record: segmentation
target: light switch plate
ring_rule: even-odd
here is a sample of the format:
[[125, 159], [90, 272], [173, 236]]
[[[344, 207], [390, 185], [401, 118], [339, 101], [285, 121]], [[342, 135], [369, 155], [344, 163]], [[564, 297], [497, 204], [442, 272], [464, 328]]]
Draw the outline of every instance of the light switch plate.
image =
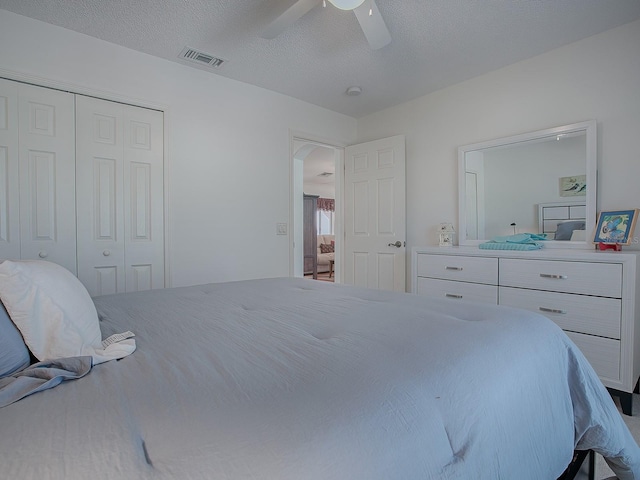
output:
[[287, 235], [287, 224], [285, 223], [277, 223], [276, 226], [276, 231], [277, 235]]

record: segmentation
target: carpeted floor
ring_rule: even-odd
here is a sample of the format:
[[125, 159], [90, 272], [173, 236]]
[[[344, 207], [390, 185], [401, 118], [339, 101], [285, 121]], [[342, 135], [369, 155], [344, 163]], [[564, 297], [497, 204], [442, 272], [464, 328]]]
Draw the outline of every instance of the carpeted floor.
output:
[[[317, 278], [317, 280], [322, 281], [334, 282], [334, 280], [333, 275], [330, 279], [329, 274], [329, 272], [325, 272], [323, 273], [318, 273]], [[305, 275], [305, 278], [309, 279], [313, 279], [311, 275]]]

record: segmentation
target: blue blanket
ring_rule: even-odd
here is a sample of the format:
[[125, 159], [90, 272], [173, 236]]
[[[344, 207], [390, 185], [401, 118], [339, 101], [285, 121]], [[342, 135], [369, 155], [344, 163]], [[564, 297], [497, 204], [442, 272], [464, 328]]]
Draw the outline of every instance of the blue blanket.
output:
[[54, 387], [66, 380], [81, 378], [92, 369], [92, 356], [82, 356], [80, 357], [72, 357], [40, 362], [34, 364], [21, 371], [0, 379], [0, 408], [8, 405], [34, 393]]
[[536, 250], [543, 248], [543, 243], [541, 242], [546, 240], [546, 234], [521, 233], [508, 236], [498, 236], [489, 241], [479, 245], [479, 249], [504, 250], [517, 250], [521, 251]]

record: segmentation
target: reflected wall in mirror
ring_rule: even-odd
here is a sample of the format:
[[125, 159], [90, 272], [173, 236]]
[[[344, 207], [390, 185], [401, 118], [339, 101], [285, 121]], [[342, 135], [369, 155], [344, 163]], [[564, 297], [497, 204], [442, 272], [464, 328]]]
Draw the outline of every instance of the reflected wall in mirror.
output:
[[[554, 246], [588, 246], [586, 241], [594, 227], [596, 212], [596, 122], [592, 120], [575, 124], [459, 147], [459, 225], [461, 245], [474, 245], [495, 237], [520, 233], [547, 233], [549, 239], [553, 240], [556, 232], [562, 231], [557, 240], [548, 243]], [[562, 224], [559, 231], [557, 224]]]

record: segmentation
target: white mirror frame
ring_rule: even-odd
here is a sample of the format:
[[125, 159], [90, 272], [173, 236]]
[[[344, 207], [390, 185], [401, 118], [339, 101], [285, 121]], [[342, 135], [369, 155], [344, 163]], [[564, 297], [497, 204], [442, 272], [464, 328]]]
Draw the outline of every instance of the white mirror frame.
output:
[[545, 247], [558, 248], [593, 248], [592, 240], [596, 222], [597, 206], [597, 141], [596, 120], [582, 122], [533, 132], [458, 147], [458, 194], [459, 220], [458, 224], [459, 242], [460, 246], [473, 246], [485, 242], [490, 239], [474, 240], [467, 240], [466, 235], [467, 228], [466, 205], [466, 179], [465, 156], [467, 152], [519, 143], [543, 138], [584, 131], [586, 135], [586, 181], [588, 186], [586, 196], [586, 214], [585, 241], [557, 241], [551, 240], [545, 243]]

